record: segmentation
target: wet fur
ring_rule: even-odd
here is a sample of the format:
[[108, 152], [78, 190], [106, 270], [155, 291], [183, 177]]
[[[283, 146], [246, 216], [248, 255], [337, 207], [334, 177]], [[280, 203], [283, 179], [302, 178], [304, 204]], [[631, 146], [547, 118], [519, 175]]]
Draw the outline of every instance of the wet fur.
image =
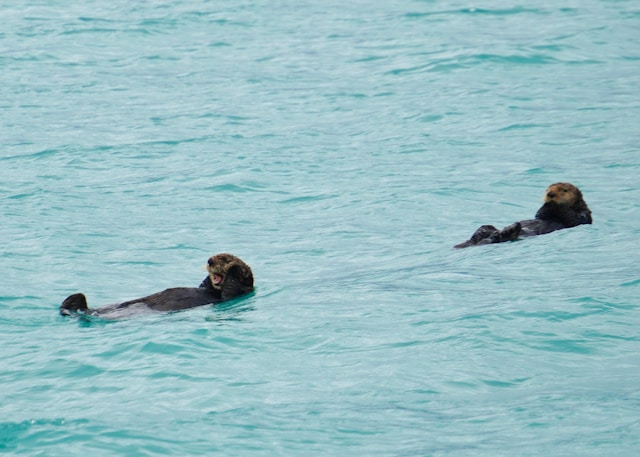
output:
[[[246, 263], [239, 258], [230, 254], [223, 253], [213, 256], [208, 260], [207, 265], [208, 276], [200, 283], [200, 288], [204, 288], [210, 290], [222, 299], [228, 299], [251, 292], [254, 286], [252, 270]], [[216, 285], [215, 280], [215, 275], [220, 275], [224, 278], [222, 283]]]
[[511, 241], [523, 237], [539, 235], [579, 225], [592, 223], [591, 211], [587, 205], [580, 190], [572, 184], [559, 182], [551, 185], [547, 188], [544, 197], [544, 203], [536, 213], [535, 218], [516, 222], [500, 230], [491, 225], [482, 225], [468, 240], [453, 247], [460, 248], [478, 245], [489, 244]]
[[[250, 267], [239, 258], [230, 254], [218, 254], [213, 256], [208, 260], [207, 269], [209, 274], [198, 288], [182, 287], [172, 288], [144, 297], [98, 308], [89, 308], [85, 295], [81, 293], [72, 294], [64, 300], [60, 308], [60, 313], [66, 316], [79, 314], [97, 316], [109, 319], [114, 319], [131, 316], [146, 311], [168, 312], [191, 308], [204, 305], [215, 304], [249, 293], [253, 291], [253, 275]], [[222, 279], [217, 281], [214, 275]]]

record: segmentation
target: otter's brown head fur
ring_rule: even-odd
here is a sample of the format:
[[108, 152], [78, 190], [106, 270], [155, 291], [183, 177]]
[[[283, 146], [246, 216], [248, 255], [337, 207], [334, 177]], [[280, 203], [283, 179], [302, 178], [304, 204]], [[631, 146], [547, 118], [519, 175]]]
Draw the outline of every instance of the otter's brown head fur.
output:
[[239, 258], [231, 254], [224, 253], [220, 253], [209, 258], [207, 265], [209, 287], [219, 292], [222, 299], [228, 299], [251, 292], [255, 289], [253, 284], [254, 280], [251, 268], [243, 261]]
[[576, 203], [583, 202], [582, 192], [575, 186], [569, 183], [563, 183], [555, 183], [549, 186], [546, 191], [544, 197], [544, 202], [547, 203], [553, 202], [558, 205], [567, 206], [574, 206]]
[[583, 198], [581, 191], [575, 186], [569, 183], [559, 182], [549, 186], [546, 191], [544, 197], [544, 204], [538, 211], [536, 215], [536, 219], [555, 220], [561, 222], [567, 227], [571, 227], [582, 224], [592, 224], [591, 212]]

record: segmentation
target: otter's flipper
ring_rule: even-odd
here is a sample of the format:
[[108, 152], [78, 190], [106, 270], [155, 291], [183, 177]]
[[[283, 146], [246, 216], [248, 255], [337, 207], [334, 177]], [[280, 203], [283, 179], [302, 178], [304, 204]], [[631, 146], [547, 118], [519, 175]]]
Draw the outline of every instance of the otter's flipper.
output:
[[493, 242], [491, 239], [499, 235], [498, 229], [492, 225], [483, 225], [476, 230], [469, 240], [454, 246], [455, 249], [462, 248], [477, 245], [485, 244], [489, 244]]
[[521, 230], [521, 226], [519, 222], [516, 222], [500, 230], [492, 225], [484, 225], [477, 229], [469, 240], [454, 246], [457, 249], [471, 246], [498, 243], [512, 241], [518, 238]]

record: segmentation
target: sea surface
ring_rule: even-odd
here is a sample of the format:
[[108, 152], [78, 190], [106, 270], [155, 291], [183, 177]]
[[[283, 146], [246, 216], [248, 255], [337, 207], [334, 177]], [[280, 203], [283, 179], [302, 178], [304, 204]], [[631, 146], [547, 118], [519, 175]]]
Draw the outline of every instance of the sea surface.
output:
[[[108, 1], [4, 0], [0, 14], [0, 454], [22, 456], [577, 456], [632, 456], [640, 454], [640, 8], [637, 0], [500, 1], [370, 0]], [[176, 286], [197, 286], [204, 277], [207, 257], [218, 252], [234, 252], [254, 268], [256, 292], [228, 303], [168, 314], [149, 314], [116, 321], [63, 318], [57, 308], [67, 295], [82, 291], [94, 307], [127, 300]], [[484, 223], [502, 226], [534, 216], [547, 185], [561, 180], [581, 187], [595, 223], [525, 240], [459, 250], [451, 249]]]

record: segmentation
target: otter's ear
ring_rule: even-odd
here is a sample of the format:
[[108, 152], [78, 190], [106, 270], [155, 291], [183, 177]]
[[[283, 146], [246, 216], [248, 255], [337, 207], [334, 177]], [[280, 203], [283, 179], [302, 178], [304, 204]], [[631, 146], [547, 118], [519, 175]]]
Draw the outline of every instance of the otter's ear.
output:
[[252, 272], [246, 267], [242, 265], [234, 265], [227, 270], [222, 287], [222, 299], [230, 299], [253, 291], [253, 279]]

